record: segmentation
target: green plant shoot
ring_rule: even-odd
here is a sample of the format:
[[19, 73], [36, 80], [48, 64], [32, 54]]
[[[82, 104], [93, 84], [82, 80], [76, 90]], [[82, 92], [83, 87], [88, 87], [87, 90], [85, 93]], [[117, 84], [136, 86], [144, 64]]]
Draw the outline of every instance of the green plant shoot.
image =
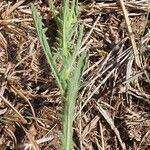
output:
[[[48, 64], [49, 64], [57, 84], [60, 91], [63, 104], [62, 117], [62, 130], [60, 138], [61, 142], [60, 149], [63, 150], [69, 150], [73, 149], [73, 139], [72, 141], [73, 130], [72, 126], [73, 124], [73, 120], [75, 105], [82, 75], [83, 72], [87, 61], [88, 55], [87, 57], [87, 52], [85, 49], [81, 54], [80, 52], [83, 33], [83, 26], [79, 25], [77, 21], [77, 9], [78, 1], [76, 0], [62, 0], [61, 7], [61, 9], [58, 16], [56, 13], [56, 9], [54, 5], [54, 2], [50, 2], [50, 10], [53, 15], [54, 20], [55, 19], [57, 26], [58, 34], [56, 47], [57, 53], [57, 57], [54, 56], [56, 56], [51, 50], [48, 44], [46, 35], [45, 34], [46, 29], [43, 29], [43, 25], [40, 17], [35, 7], [31, 3], [32, 14], [34, 22], [37, 32], [41, 46], [45, 54]], [[60, 70], [57, 66], [58, 59], [61, 64], [61, 68]]]

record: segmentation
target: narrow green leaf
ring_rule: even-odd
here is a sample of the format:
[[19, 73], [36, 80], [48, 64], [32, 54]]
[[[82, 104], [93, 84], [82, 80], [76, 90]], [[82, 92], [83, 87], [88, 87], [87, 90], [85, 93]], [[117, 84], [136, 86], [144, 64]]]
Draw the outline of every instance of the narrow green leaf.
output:
[[[45, 34], [45, 29], [42, 29], [42, 22], [40, 17], [37, 13], [36, 9], [32, 4], [31, 8], [32, 8], [33, 17], [39, 39], [42, 47], [46, 56], [48, 62], [50, 66], [61, 92], [62, 97], [64, 106], [63, 107], [63, 117], [62, 121], [63, 125], [63, 129], [61, 138], [62, 144], [60, 148], [62, 150], [72, 150], [73, 147], [72, 140], [73, 129], [72, 128], [75, 105], [76, 100], [78, 91], [79, 90], [81, 77], [87, 60], [87, 53], [88, 52], [84, 51], [79, 55], [79, 51], [81, 47], [81, 43], [83, 34], [83, 26], [78, 29], [77, 14], [77, 4], [78, 0], [62, 0], [62, 4], [60, 14], [58, 15], [55, 13], [56, 9], [52, 1], [52, 4], [50, 4], [50, 8], [52, 12], [53, 17], [55, 18], [58, 30], [57, 45], [56, 47], [57, 51], [54, 56], [50, 50]], [[61, 70], [57, 70], [56, 64], [59, 58], [62, 64]]]
[[148, 82], [150, 83], [150, 75], [145, 69], [144, 72]]
[[64, 90], [62, 85], [61, 82], [58, 71], [54, 62], [53, 59], [51, 51], [47, 41], [47, 36], [46, 38], [45, 32], [42, 26], [43, 26], [43, 24], [41, 20], [41, 17], [39, 16], [37, 11], [34, 5], [32, 3], [31, 6], [32, 14], [34, 22], [37, 32], [42, 48], [45, 54], [47, 60], [49, 64], [54, 75], [58, 85], [60, 89], [61, 93], [64, 93]]
[[76, 48], [77, 54], [81, 48], [83, 35], [83, 25], [80, 25], [79, 28], [78, 35], [79, 33], [77, 41]]
[[128, 84], [133, 81], [139, 77], [143, 75], [144, 72], [142, 71], [143, 72], [138, 73], [132, 77], [127, 80], [122, 83], [124, 84]]

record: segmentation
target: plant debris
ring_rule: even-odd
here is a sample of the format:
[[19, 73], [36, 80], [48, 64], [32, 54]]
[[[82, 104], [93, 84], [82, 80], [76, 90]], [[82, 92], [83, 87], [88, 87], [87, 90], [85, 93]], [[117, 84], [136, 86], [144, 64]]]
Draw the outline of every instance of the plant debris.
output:
[[[74, 132], [73, 137], [75, 150], [84, 150], [107, 149], [111, 150], [122, 149], [131, 149], [146, 150], [150, 149], [150, 54], [150, 41], [149, 18], [149, 1], [145, 0], [138, 1], [130, 0], [123, 1], [126, 12], [123, 13], [120, 3], [113, 0], [109, 1], [87, 0], [79, 0], [79, 8], [78, 21], [84, 23], [84, 37], [82, 47], [89, 47], [89, 59], [82, 79], [82, 83], [78, 96], [74, 119]], [[51, 73], [37, 36], [32, 17], [30, 1], [24, 0], [18, 1], [6, 0], [0, 1], [0, 134], [0, 150], [13, 149], [34, 148], [32, 149], [54, 150], [58, 149], [59, 142], [59, 136], [61, 129], [61, 117], [62, 105], [60, 97], [60, 93], [56, 86], [55, 81]], [[33, 3], [41, 14], [44, 25], [47, 29], [46, 33], [49, 44], [52, 48], [56, 43], [55, 37], [57, 33], [56, 25], [49, 11], [49, 6], [47, 1], [41, 1], [34, 0]], [[56, 0], [55, 4], [59, 12], [61, 2]], [[139, 59], [135, 59], [135, 50], [133, 44], [136, 44], [136, 49]], [[140, 67], [137, 61], [140, 61]], [[126, 23], [130, 20], [130, 24]], [[131, 28], [132, 33], [129, 33]], [[126, 13], [127, 19], [124, 13]]]

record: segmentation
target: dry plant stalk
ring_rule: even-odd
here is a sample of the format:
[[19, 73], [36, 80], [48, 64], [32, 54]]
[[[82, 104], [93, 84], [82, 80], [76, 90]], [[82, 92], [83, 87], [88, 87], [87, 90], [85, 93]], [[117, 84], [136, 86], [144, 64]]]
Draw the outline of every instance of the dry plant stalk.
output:
[[0, 93], [0, 97], [4, 102], [4, 103], [10, 107], [11, 109], [15, 111], [15, 112], [18, 116], [24, 125], [25, 124], [28, 122], [26, 120], [14, 106], [2, 95]]
[[126, 21], [127, 28], [131, 42], [132, 46], [135, 59], [136, 64], [140, 69], [141, 67], [141, 63], [138, 50], [136, 44], [133, 32], [131, 27], [130, 22], [128, 15], [128, 13], [125, 7], [124, 1], [122, 0], [120, 0], [121, 7], [125, 18], [125, 23]]

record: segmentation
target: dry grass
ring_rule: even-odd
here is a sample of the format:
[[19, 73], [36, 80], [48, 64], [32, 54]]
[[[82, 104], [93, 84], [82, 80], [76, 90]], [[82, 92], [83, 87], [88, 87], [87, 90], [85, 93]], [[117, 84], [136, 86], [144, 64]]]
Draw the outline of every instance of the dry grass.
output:
[[[129, 0], [124, 2], [125, 9], [128, 10], [126, 14], [130, 22], [130, 26], [134, 36], [131, 36], [128, 32], [130, 30], [127, 21], [120, 4], [114, 1], [110, 2], [100, 2], [81, 0], [79, 8], [79, 21], [83, 21], [85, 26], [83, 46], [89, 46], [89, 56], [88, 67], [83, 76], [83, 85], [80, 90], [77, 103], [74, 124], [74, 149], [85, 150], [110, 150], [125, 149], [146, 150], [150, 149], [150, 84], [147, 78], [150, 72], [150, 50], [149, 42], [150, 38], [149, 27], [149, 22], [145, 24], [147, 18], [148, 2], [144, 0], [138, 1]], [[0, 1], [0, 95], [0, 150], [11, 149], [23, 149], [23, 147], [37, 149], [42, 149], [46, 150], [50, 149], [55, 150], [59, 144], [59, 132], [61, 128], [60, 115], [62, 108], [60, 98], [60, 94], [57, 89], [53, 78], [50, 73], [49, 67], [47, 64], [36, 34], [32, 19], [30, 5], [29, 1], [22, 0], [20, 1]], [[33, 1], [43, 17], [43, 22], [48, 29], [47, 34], [49, 43], [52, 48], [55, 43], [56, 26], [49, 13], [49, 9], [46, 2]], [[141, 65], [139, 68], [138, 62], [134, 60], [134, 55], [133, 40], [137, 48], [138, 53], [140, 53]], [[56, 4], [58, 8], [60, 3], [57, 0]]]

